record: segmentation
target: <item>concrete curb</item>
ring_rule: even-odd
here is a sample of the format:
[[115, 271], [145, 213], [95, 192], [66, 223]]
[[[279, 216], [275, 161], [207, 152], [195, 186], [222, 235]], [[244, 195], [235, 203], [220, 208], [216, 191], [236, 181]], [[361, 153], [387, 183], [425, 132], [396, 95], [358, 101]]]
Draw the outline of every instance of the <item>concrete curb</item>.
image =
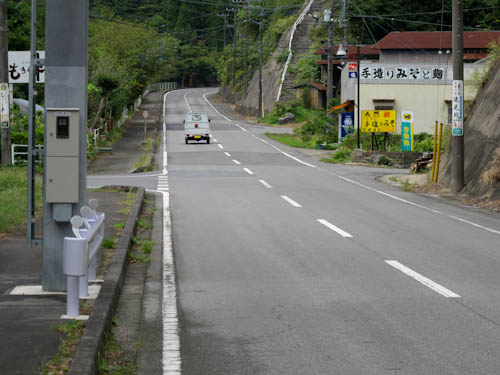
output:
[[145, 190], [139, 187], [135, 201], [110, 265], [100, 292], [93, 308], [88, 322], [71, 364], [68, 375], [95, 375], [97, 372], [97, 365], [100, 351], [110, 330], [112, 318], [115, 312], [123, 285], [127, 268], [127, 255], [136, 227], [137, 218], [142, 209]]

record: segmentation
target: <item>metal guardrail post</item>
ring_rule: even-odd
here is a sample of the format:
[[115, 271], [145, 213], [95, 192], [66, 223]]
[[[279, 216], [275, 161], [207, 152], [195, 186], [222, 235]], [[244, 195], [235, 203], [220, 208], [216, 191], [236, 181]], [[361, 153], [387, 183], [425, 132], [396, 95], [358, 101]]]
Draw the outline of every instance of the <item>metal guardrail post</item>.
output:
[[65, 237], [63, 251], [63, 269], [64, 273], [67, 277], [67, 318], [77, 318], [79, 315], [79, 298], [88, 298], [88, 284], [89, 278], [95, 281], [98, 261], [97, 254], [104, 237], [104, 221], [105, 217], [104, 213], [98, 213], [94, 210], [99, 206], [97, 200], [89, 200], [89, 206], [81, 207], [81, 212], [82, 216], [75, 216], [71, 219], [72, 229], [76, 237]]

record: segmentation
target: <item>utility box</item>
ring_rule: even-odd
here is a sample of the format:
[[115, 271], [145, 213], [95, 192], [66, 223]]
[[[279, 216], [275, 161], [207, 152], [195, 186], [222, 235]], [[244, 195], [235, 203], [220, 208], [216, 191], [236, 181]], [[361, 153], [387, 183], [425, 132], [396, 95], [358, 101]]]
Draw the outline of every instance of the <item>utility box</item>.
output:
[[79, 203], [79, 172], [80, 132], [79, 109], [71, 108], [47, 108], [46, 139], [45, 151], [46, 155], [46, 164], [45, 168], [46, 174], [46, 199], [47, 203]]

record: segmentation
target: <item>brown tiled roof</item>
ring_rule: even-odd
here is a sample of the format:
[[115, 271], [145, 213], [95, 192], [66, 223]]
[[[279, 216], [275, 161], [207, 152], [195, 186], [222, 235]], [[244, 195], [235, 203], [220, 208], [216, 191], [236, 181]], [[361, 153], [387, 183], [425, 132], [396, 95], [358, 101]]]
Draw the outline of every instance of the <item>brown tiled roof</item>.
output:
[[[387, 49], [452, 49], [452, 32], [400, 32], [396, 31], [388, 34], [375, 45], [382, 50]], [[500, 40], [500, 31], [472, 31], [470, 32], [464, 32], [464, 49], [488, 49], [491, 42]]]

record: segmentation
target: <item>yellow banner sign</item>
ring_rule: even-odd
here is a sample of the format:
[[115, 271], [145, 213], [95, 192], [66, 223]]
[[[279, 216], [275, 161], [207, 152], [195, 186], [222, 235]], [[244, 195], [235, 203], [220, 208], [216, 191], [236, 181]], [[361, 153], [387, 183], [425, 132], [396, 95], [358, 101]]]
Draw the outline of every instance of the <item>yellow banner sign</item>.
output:
[[396, 110], [362, 110], [361, 132], [396, 132]]

